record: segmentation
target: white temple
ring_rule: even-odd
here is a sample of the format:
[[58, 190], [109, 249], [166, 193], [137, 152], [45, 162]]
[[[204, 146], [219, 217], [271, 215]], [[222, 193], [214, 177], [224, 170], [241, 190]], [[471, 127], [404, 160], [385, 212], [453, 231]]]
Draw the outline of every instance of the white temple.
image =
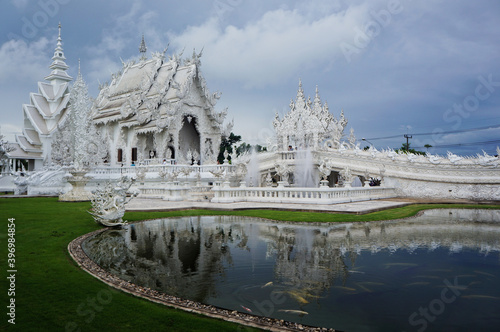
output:
[[147, 49], [143, 37], [139, 50], [142, 56], [136, 61], [125, 63], [120, 71], [111, 77], [111, 82], [101, 86], [98, 97], [91, 103], [81, 73], [71, 90], [69, 84], [72, 79], [67, 73], [59, 25], [59, 35], [48, 81], [38, 83], [39, 92], [30, 94], [31, 105], [23, 105], [24, 123], [23, 133], [16, 136], [15, 150], [9, 153], [11, 171], [20, 171], [19, 160], [28, 160], [28, 173], [11, 175], [11, 180], [0, 177], [0, 191], [13, 191], [17, 193], [58, 195], [66, 193], [73, 187], [67, 181], [68, 171], [79, 168], [81, 177], [86, 177], [85, 190], [91, 191], [106, 181], [119, 181], [124, 175], [137, 178], [133, 189], [140, 192], [139, 197], [172, 200], [210, 201], [218, 203], [258, 202], [328, 204], [394, 197], [500, 200], [500, 158], [483, 153], [473, 157], [458, 156], [449, 152], [446, 156], [399, 153], [391, 149], [379, 151], [373, 147], [361, 151], [352, 130], [347, 138], [344, 132], [348, 122], [342, 110], [338, 119], [330, 113], [327, 103], [322, 102], [317, 87], [314, 98], [306, 98], [300, 81], [296, 97], [290, 104], [290, 111], [281, 118], [276, 114], [273, 124], [275, 129], [275, 139], [267, 144], [268, 152], [256, 154], [232, 155], [230, 164], [227, 152], [222, 166], [216, 161], [222, 137], [230, 134], [233, 123], [223, 124], [228, 110], [216, 111], [215, 107], [220, 93], [210, 93], [200, 70], [200, 53], [185, 59], [180, 55], [165, 56], [166, 51], [153, 53], [151, 59], [146, 56]]
[[232, 126], [224, 128], [223, 124], [227, 111], [216, 112], [215, 107], [219, 93], [210, 94], [200, 70], [200, 54], [193, 53], [192, 57], [183, 61], [177, 54], [166, 60], [165, 53], [153, 53], [152, 59], [147, 59], [145, 55], [146, 49], [143, 37], [140, 49], [142, 56], [138, 62], [123, 63], [122, 71], [112, 76], [111, 84], [102, 87], [94, 106], [93, 121], [110, 140], [110, 158], [109, 162], [111, 166], [131, 165], [139, 162], [161, 162], [174, 160], [183, 164], [215, 164], [221, 140], [221, 135], [228, 134]]
[[68, 115], [68, 108], [70, 83], [73, 79], [66, 72], [69, 67], [66, 63], [62, 46], [61, 31], [61, 26], [59, 23], [59, 33], [52, 63], [49, 68], [53, 71], [44, 79], [48, 82], [38, 82], [38, 93], [30, 93], [30, 104], [24, 104], [22, 108], [24, 117], [23, 130], [22, 134], [16, 135], [16, 141], [13, 145], [16, 149], [7, 155], [11, 161], [12, 166], [20, 160], [28, 160], [28, 171], [38, 170], [42, 169], [43, 165], [51, 163], [51, 147], [52, 141], [59, 127], [66, 119]]

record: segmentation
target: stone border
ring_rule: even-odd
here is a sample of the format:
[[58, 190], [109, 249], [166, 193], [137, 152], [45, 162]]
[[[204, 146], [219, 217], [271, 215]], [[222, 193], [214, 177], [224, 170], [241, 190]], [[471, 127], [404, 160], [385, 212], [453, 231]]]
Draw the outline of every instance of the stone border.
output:
[[336, 329], [315, 327], [305, 325], [293, 322], [260, 316], [252, 315], [231, 310], [223, 309], [218, 307], [176, 297], [128, 282], [117, 277], [106, 271], [89, 258], [83, 250], [81, 246], [86, 239], [99, 233], [106, 231], [107, 227], [99, 230], [88, 233], [77, 238], [68, 244], [68, 252], [79, 267], [94, 277], [112, 287], [141, 298], [171, 307], [189, 312], [194, 313], [243, 325], [270, 331], [294, 331], [317, 332], [323, 331], [334, 332]]

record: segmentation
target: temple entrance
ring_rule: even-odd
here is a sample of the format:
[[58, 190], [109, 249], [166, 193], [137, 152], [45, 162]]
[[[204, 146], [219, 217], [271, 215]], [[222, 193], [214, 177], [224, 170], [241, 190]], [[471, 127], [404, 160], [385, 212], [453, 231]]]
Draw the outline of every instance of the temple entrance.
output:
[[189, 115], [183, 117], [183, 125], [179, 133], [179, 152], [176, 158], [181, 161], [189, 164], [193, 163], [198, 165], [200, 158], [200, 134], [196, 127], [197, 123], [197, 118]]
[[142, 143], [143, 148], [142, 153], [143, 158], [146, 159], [154, 159], [156, 156], [156, 148], [154, 142], [154, 135], [149, 133], [144, 135]]

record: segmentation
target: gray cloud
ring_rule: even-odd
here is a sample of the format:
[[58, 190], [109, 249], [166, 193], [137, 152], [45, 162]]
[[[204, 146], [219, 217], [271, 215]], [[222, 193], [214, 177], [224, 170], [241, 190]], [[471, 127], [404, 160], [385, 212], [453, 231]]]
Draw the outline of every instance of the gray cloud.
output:
[[[235, 131], [249, 141], [262, 143], [275, 112], [285, 113], [291, 98], [295, 98], [299, 77], [303, 82], [306, 94], [312, 95], [317, 84], [322, 98], [328, 101], [332, 113], [337, 116], [342, 108], [359, 137], [378, 137], [402, 134], [401, 138], [373, 142], [381, 146], [401, 146], [405, 126], [411, 125], [413, 133], [450, 130], [458, 126], [459, 130], [499, 123], [500, 86], [473, 111], [462, 117], [459, 125], [446, 116], [455, 103], [462, 103], [476, 88], [479, 76], [493, 75], [495, 82], [500, 80], [500, 66], [496, 58], [499, 53], [500, 30], [495, 29], [500, 12], [500, 4], [492, 0], [477, 2], [443, 0], [431, 2], [400, 0], [394, 8], [392, 0], [363, 1], [281, 1], [220, 0], [204, 2], [189, 0], [181, 2], [167, 1], [114, 0], [103, 3], [92, 0], [87, 2], [69, 2], [54, 19], [54, 24], [40, 29], [36, 38], [27, 41], [0, 39], [0, 80], [13, 88], [5, 88], [0, 92], [7, 108], [16, 112], [0, 110], [2, 122], [19, 126], [22, 120], [21, 105], [47, 73], [58, 19], [64, 21], [65, 52], [74, 77], [78, 57], [82, 62], [82, 71], [93, 95], [97, 95], [97, 80], [104, 82], [121, 66], [120, 57], [125, 60], [137, 57], [141, 33], [145, 35], [149, 51], [161, 51], [170, 42], [170, 53], [185, 50], [185, 56], [190, 55], [193, 48], [199, 51], [203, 48], [202, 69], [211, 90], [219, 90], [223, 92], [218, 108], [229, 107], [229, 116], [235, 119]], [[484, 141], [496, 135], [493, 130], [453, 136], [441, 136], [439, 141], [451, 144], [457, 140]], [[25, 14], [21, 11], [0, 23], [4, 31], [21, 31], [23, 15], [29, 18], [33, 11], [27, 6]], [[355, 46], [355, 52], [347, 55], [342, 45]], [[478, 146], [466, 149], [458, 147], [456, 151], [481, 150]], [[432, 137], [418, 137], [421, 142], [432, 142]], [[487, 145], [487, 150], [494, 151], [495, 145]], [[435, 149], [441, 154], [447, 151]]]

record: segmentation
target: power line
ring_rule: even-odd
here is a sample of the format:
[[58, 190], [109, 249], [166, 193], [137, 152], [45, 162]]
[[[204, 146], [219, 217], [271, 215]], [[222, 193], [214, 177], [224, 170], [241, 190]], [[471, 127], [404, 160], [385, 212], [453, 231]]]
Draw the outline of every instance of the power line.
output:
[[[433, 145], [432, 148], [454, 147], [457, 146], [471, 146], [483, 144], [500, 143], [500, 140], [492, 140], [490, 141], [486, 141], [470, 143], [459, 143], [443, 145]], [[413, 149], [416, 149], [427, 148], [424, 146], [422, 147], [416, 147]]]
[[[441, 134], [450, 134], [455, 133], [470, 132], [483, 130], [500, 128], [500, 125], [495, 125], [493, 126], [488, 126], [469, 129], [459, 130], [448, 131], [436, 133], [432, 132], [426, 133], [416, 133], [411, 135], [420, 136], [425, 136], [437, 134], [443, 135]], [[402, 134], [397, 135], [383, 137], [373, 138], [368, 138], [365, 140], [380, 140], [385, 139], [398, 138], [402, 136]]]

